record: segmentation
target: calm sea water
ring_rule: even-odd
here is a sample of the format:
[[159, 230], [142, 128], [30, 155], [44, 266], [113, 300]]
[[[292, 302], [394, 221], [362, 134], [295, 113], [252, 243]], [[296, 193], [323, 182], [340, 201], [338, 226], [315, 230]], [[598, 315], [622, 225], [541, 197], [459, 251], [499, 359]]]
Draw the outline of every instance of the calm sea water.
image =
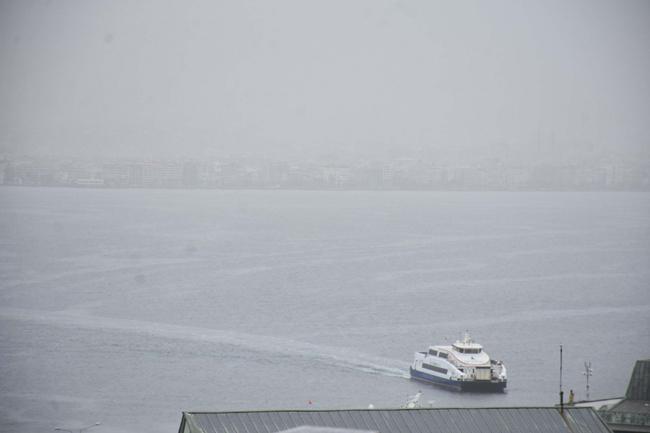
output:
[[[558, 400], [559, 344], [564, 344], [564, 385], [584, 399], [583, 361], [592, 361], [591, 398], [623, 395], [635, 359], [650, 357], [650, 195], [646, 193], [555, 193], [214, 191], [0, 188], [0, 430], [10, 432], [50, 431], [55, 427], [73, 428], [101, 421], [95, 432], [176, 432], [182, 411], [290, 408], [396, 407], [421, 389], [424, 405], [443, 406], [553, 405]], [[406, 373], [414, 351], [456, 339], [468, 329], [492, 356], [507, 363], [510, 381], [507, 394], [459, 394], [409, 380]]]

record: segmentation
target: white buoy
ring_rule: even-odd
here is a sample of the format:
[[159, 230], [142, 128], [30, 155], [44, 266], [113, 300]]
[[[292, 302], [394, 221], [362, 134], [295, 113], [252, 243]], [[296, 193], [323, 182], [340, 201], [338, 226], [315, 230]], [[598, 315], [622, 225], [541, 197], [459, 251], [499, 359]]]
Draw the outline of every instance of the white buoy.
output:
[[419, 400], [423, 392], [419, 391], [418, 392], [418, 393], [408, 399], [406, 404], [402, 407], [404, 408], [409, 409], [419, 408], [420, 406]]

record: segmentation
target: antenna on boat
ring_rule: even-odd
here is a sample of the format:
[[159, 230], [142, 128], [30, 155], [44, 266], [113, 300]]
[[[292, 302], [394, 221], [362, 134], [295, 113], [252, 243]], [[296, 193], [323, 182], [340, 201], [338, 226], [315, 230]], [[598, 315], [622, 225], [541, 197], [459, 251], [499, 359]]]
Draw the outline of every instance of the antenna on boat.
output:
[[589, 383], [589, 377], [592, 376], [593, 372], [590, 361], [585, 361], [584, 364], [585, 370], [582, 374], [587, 377], [586, 378], [586, 399], [588, 400], [590, 399], [589, 394], [589, 388], [590, 390]]
[[560, 406], [560, 411], [563, 412], [564, 405], [563, 398], [562, 380], [563, 356], [563, 347], [564, 346], [560, 345], [560, 369], [559, 386]]

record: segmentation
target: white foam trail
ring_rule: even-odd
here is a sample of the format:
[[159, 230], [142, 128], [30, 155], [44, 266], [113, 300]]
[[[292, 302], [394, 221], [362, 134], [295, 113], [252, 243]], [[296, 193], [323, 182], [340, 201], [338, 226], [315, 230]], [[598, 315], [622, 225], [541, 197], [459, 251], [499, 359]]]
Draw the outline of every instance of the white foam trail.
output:
[[51, 312], [20, 309], [0, 309], [0, 318], [59, 326], [90, 329], [111, 330], [174, 339], [226, 344], [252, 351], [284, 356], [301, 357], [328, 365], [360, 371], [367, 373], [396, 377], [408, 378], [407, 369], [408, 363], [380, 357], [374, 357], [347, 349], [324, 346], [282, 338], [249, 334], [205, 328], [167, 324], [155, 322], [56, 312]]

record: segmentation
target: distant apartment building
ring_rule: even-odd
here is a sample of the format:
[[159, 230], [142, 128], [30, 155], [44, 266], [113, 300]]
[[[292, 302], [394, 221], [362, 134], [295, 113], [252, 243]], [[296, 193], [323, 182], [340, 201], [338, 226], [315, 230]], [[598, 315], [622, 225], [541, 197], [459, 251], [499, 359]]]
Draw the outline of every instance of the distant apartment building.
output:
[[195, 162], [184, 162], [182, 169], [182, 184], [184, 187], [193, 188], [200, 186], [199, 177], [199, 164]]
[[101, 169], [101, 176], [106, 186], [111, 187], [126, 187], [130, 186], [129, 171], [129, 165], [119, 162], [103, 163]]

